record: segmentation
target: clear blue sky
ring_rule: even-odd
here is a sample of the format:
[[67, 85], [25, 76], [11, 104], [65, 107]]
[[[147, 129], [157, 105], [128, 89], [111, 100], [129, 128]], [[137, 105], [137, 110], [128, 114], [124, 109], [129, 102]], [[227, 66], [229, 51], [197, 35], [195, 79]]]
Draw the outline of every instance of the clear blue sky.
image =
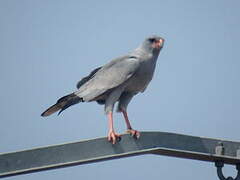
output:
[[[0, 80], [1, 84], [0, 103], [1, 124], [0, 129], [0, 153], [36, 147], [105, 136], [107, 132], [107, 121], [103, 111], [103, 107], [93, 103], [80, 104], [67, 110], [60, 116], [54, 115], [46, 119], [40, 117], [41, 112], [60, 97], [75, 90], [76, 82], [94, 68], [130, 51], [139, 45], [146, 36], [156, 34], [165, 38], [165, 46], [159, 58], [154, 78], [146, 92], [136, 96], [129, 106], [129, 113], [133, 126], [139, 130], [152, 131], [165, 131], [192, 135], [235, 140], [240, 140], [239, 128], [240, 124], [240, 88], [239, 81], [240, 73], [239, 69], [240, 65], [239, 47], [240, 37], [240, 1], [235, 0], [173, 1], [152, 0], [144, 1], [87, 1], [71, 0], [67, 1], [59, 0], [51, 1], [43, 0], [39, 1], [23, 0], [0, 0]], [[148, 179], [217, 179], [214, 164], [203, 162], [160, 156], [147, 155], [91, 164], [12, 177], [7, 179], [17, 180], [86, 179], [113, 179], [117, 180]], [[125, 131], [125, 124], [120, 114], [115, 114], [115, 124], [117, 131], [121, 133]], [[227, 166], [225, 172], [229, 175], [236, 175], [235, 166]]]

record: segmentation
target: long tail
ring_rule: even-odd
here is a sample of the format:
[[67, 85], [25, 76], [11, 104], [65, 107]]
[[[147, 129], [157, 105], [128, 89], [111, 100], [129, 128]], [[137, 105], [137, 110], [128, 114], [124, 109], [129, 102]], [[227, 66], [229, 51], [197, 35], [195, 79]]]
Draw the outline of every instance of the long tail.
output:
[[40, 115], [44, 117], [47, 116], [48, 116], [58, 111], [59, 111], [58, 115], [63, 111], [69, 107], [76, 104], [80, 102], [83, 102], [82, 98], [79, 97], [73, 93], [70, 94], [65, 96], [61, 98], [57, 101], [57, 103], [50, 107]]

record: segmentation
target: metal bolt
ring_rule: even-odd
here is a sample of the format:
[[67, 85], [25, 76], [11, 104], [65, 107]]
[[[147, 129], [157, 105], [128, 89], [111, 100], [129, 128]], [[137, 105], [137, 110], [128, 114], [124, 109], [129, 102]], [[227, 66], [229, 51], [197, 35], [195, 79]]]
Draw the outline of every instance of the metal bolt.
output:
[[215, 151], [216, 155], [224, 155], [224, 147], [222, 142], [218, 142], [218, 144], [215, 148]]
[[236, 155], [237, 158], [240, 158], [240, 146], [237, 150]]

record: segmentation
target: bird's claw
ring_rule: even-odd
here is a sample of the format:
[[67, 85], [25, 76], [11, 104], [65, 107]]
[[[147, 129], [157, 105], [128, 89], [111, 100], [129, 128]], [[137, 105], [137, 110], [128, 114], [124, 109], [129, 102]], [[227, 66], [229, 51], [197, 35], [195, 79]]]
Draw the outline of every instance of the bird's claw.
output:
[[114, 131], [110, 131], [108, 134], [108, 140], [110, 143], [111, 141], [113, 145], [114, 144], [118, 141], [118, 142], [121, 141], [121, 136], [120, 135], [115, 133]]
[[127, 132], [128, 133], [133, 137], [137, 139], [140, 137], [140, 132], [136, 130], [132, 129], [127, 129], [126, 133]]

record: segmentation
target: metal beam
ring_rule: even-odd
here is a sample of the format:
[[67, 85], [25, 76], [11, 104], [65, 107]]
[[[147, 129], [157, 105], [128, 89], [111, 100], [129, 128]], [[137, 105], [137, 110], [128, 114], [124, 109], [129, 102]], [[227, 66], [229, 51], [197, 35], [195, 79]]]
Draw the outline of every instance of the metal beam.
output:
[[27, 173], [63, 167], [71, 166], [100, 161], [145, 154], [149, 154], [164, 155], [183, 158], [207, 161], [213, 162], [220, 161], [223, 163], [228, 164], [236, 165], [240, 163], [240, 142], [237, 142], [222, 140], [191, 136], [164, 132], [142, 132], [140, 139], [135, 139], [128, 134], [124, 134], [121, 141], [113, 145], [107, 141], [106, 137], [76, 142], [63, 144], [27, 150], [16, 152], [0, 154], [0, 177], [4, 177]]

